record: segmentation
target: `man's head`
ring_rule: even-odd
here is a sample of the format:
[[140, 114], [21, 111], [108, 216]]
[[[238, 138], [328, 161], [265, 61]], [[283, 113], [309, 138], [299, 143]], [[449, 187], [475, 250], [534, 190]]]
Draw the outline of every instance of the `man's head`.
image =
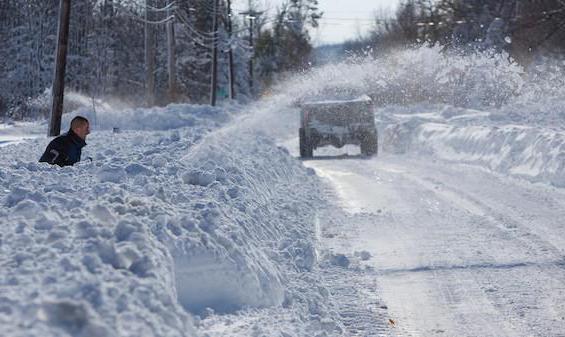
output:
[[85, 118], [81, 116], [77, 116], [72, 119], [71, 123], [71, 127], [70, 127], [73, 132], [83, 140], [86, 140], [86, 136], [90, 133], [89, 124], [88, 120]]

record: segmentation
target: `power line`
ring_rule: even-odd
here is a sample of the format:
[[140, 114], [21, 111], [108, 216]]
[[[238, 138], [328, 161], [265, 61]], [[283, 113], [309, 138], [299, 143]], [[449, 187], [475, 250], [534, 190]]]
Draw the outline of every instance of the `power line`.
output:
[[[128, 2], [127, 0], [127, 5], [143, 10], [141, 11], [146, 11], [146, 10], [154, 12], [159, 12], [166, 11], [170, 9], [176, 8], [176, 6], [175, 2], [173, 2], [161, 8], [154, 7], [150, 5], [142, 4], [138, 2], [133, 0], [129, 0]], [[127, 7], [123, 5], [119, 2], [115, 3], [113, 5], [123, 9], [127, 9]]]
[[323, 17], [318, 20], [322, 21], [326, 20], [339, 21], [375, 21], [375, 18], [339, 18]]
[[186, 25], [188, 29], [192, 31], [195, 34], [204, 39], [214, 40], [218, 40], [217, 34], [218, 36], [218, 31], [209, 32], [201, 31], [195, 27], [191, 24], [186, 16], [180, 11], [176, 11], [176, 13], [181, 21]]

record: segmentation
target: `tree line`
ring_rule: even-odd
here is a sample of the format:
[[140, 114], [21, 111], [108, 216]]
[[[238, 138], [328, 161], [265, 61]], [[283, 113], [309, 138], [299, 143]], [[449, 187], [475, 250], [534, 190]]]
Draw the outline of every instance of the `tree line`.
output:
[[368, 35], [348, 42], [344, 45], [345, 50], [359, 51], [370, 45], [377, 54], [396, 48], [425, 44], [440, 44], [446, 47], [463, 51], [489, 50], [496, 52], [505, 51], [520, 62], [529, 63], [537, 55], [548, 53], [563, 53], [565, 46], [565, 1], [561, 0], [404, 0], [392, 17], [385, 13], [375, 15], [375, 24]]
[[[220, 99], [227, 99], [230, 95], [230, 80], [235, 97], [242, 100], [250, 99], [269, 83], [277, 73], [299, 69], [308, 64], [312, 48], [307, 28], [316, 25], [321, 14], [317, 7], [317, 0], [286, 0], [273, 14], [265, 12], [253, 1], [249, 1], [247, 9], [232, 8], [231, 0], [72, 0], [70, 35], [65, 88], [93, 98], [116, 98], [136, 106], [164, 105], [173, 102], [208, 103], [212, 93]], [[59, 0], [2, 0], [0, 7], [0, 116], [16, 119], [43, 118], [48, 114], [50, 105], [46, 103], [52, 83], [57, 35]], [[211, 89], [212, 77], [216, 78], [215, 91]], [[216, 75], [211, 71], [215, 60], [217, 65]]]

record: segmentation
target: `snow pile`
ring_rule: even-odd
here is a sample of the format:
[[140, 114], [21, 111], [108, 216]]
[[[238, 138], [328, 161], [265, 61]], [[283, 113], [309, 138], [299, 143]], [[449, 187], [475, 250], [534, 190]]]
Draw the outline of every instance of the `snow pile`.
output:
[[[0, 274], [1, 304], [4, 315], [0, 315], [3, 332], [10, 336], [31, 335], [57, 335], [65, 332], [71, 335], [102, 336], [174, 335], [193, 334], [191, 319], [177, 303], [170, 254], [151, 234], [151, 227], [137, 216], [148, 212], [153, 207], [158, 207], [157, 185], [141, 183], [143, 175], [119, 175], [110, 181], [104, 177], [110, 167], [116, 172], [125, 171], [124, 164], [128, 155], [120, 146], [131, 146], [125, 140], [109, 144], [105, 140], [109, 135], [93, 136], [89, 146], [100, 149], [94, 155], [94, 162], [63, 169], [36, 163], [37, 158], [46, 144], [46, 140], [37, 140], [3, 148], [3, 160], [0, 178], [2, 207], [0, 211], [1, 242], [0, 252], [4, 273]], [[152, 145], [161, 138], [154, 135], [140, 140], [141, 145], [134, 155], [141, 156], [147, 169], [156, 172], [152, 156], [142, 154], [143, 145]], [[153, 179], [164, 178], [157, 175]]]
[[[292, 312], [289, 319], [309, 319], [315, 313], [319, 323], [325, 316], [323, 290], [308, 282], [297, 279], [296, 275], [313, 269], [316, 260], [313, 219], [318, 201], [315, 176], [269, 138], [237, 125], [218, 129], [225, 122], [227, 113], [198, 107], [181, 105], [143, 111], [135, 123], [127, 123], [130, 128], [147, 129], [150, 122], [157, 129], [175, 128], [161, 131], [125, 130], [119, 133], [108, 131], [92, 132], [82, 158], [93, 157], [72, 167], [59, 168], [36, 162], [49, 140], [37, 139], [0, 148], [2, 159], [0, 166], [0, 257], [0, 324], [3, 334], [11, 336], [37, 335], [130, 336], [197, 336], [199, 329], [195, 315], [208, 315], [212, 312], [229, 313], [242, 309], [283, 306]], [[108, 113], [106, 121], [126, 121]], [[194, 127], [177, 128], [193, 118]], [[288, 284], [300, 284], [303, 288], [290, 288]], [[307, 303], [318, 298], [316, 307]]]
[[[270, 139], [237, 128], [211, 135], [181, 160], [187, 167], [180, 176], [184, 183], [197, 191], [200, 200], [193, 200], [188, 208], [193, 210], [189, 218], [182, 218], [178, 225], [180, 230], [174, 237], [164, 240], [172, 243], [171, 249], [175, 261], [177, 285], [180, 302], [191, 311], [199, 311], [208, 307], [221, 312], [228, 312], [247, 307], [260, 307], [283, 304], [284, 298], [284, 271], [279, 264], [282, 260], [290, 259], [289, 263], [296, 269], [311, 270], [315, 262], [312, 220], [296, 218], [297, 213], [311, 217], [316, 194], [310, 196], [308, 191], [316, 191], [314, 181], [306, 170], [283, 149], [276, 147]], [[195, 209], [199, 214], [193, 215]]]

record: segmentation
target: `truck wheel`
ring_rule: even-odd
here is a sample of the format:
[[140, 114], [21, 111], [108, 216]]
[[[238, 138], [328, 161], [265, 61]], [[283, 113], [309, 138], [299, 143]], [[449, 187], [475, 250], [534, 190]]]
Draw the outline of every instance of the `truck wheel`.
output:
[[299, 131], [299, 136], [300, 156], [303, 158], [309, 158], [313, 157], [313, 148], [311, 143], [307, 136], [306, 136], [304, 128], [300, 128]]
[[378, 151], [378, 138], [376, 133], [367, 133], [363, 138], [361, 142], [361, 153], [364, 155], [368, 156], [372, 156], [377, 155]]

